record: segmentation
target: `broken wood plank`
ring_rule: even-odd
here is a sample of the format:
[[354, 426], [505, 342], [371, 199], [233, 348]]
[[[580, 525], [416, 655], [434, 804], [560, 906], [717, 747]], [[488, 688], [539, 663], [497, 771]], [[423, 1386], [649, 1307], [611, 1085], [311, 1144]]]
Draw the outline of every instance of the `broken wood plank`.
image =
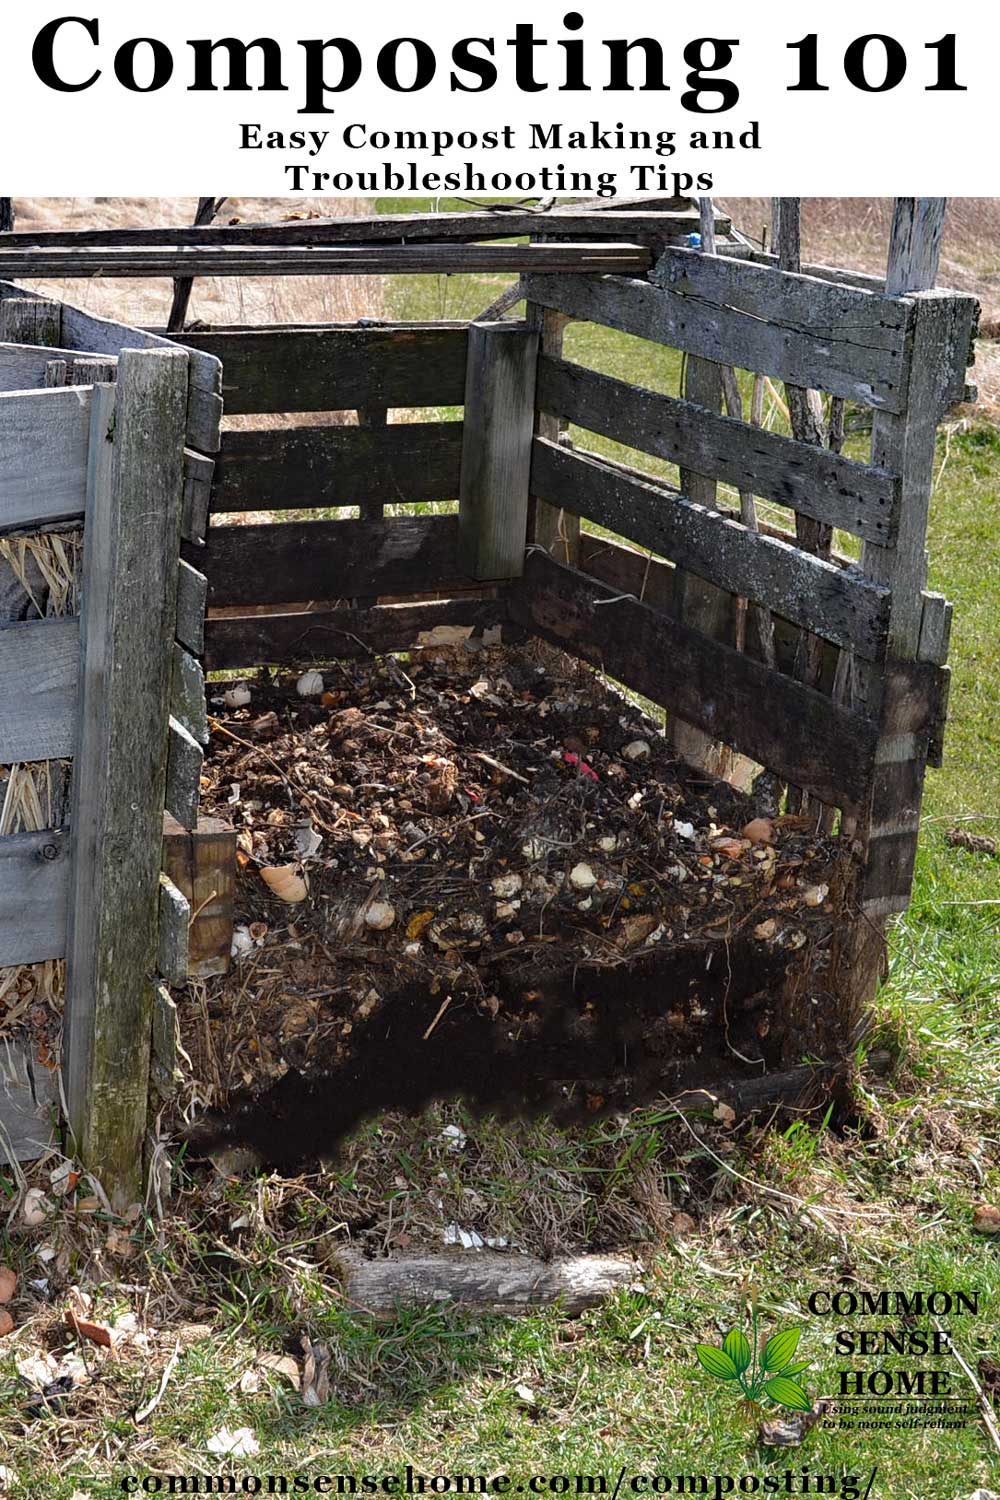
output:
[[458, 518], [454, 515], [387, 518], [383, 520], [310, 521], [255, 525], [213, 527], [199, 559], [209, 578], [209, 604], [214, 607], [329, 601], [372, 595], [443, 592], [475, 586], [457, 562]]
[[80, 627], [77, 618], [58, 618], [25, 622], [0, 628], [0, 681], [3, 685], [4, 711], [0, 718], [0, 764], [66, 758], [75, 754], [77, 701], [80, 670]]
[[159, 927], [158, 972], [168, 985], [182, 987], [187, 984], [189, 956], [189, 927], [192, 913], [189, 902], [166, 873], [161, 872], [159, 880]]
[[405, 408], [460, 406], [464, 400], [467, 334], [467, 325], [410, 324], [361, 327], [352, 324], [314, 328], [278, 328], [230, 331], [224, 328], [184, 334], [185, 345], [206, 351], [223, 361], [222, 393], [228, 415], [327, 412], [374, 406]]
[[82, 517], [85, 506], [91, 399], [90, 389], [55, 388], [0, 395], [0, 535], [18, 529], [61, 523]]
[[82, 669], [72, 815], [74, 858], [68, 939], [64, 1075], [70, 1122], [81, 1159], [100, 1177], [116, 1210], [136, 1201], [141, 1191], [156, 964], [161, 832], [166, 773], [171, 658], [162, 645], [174, 638], [182, 503], [185, 418], [188, 401], [188, 357], [182, 350], [123, 351], [116, 386], [97, 387], [94, 399], [91, 478], [85, 533], [82, 628]]
[[0, 344], [0, 393], [11, 392], [23, 392], [44, 388], [52, 384], [46, 377], [49, 365], [56, 361], [64, 361], [68, 366], [80, 359], [107, 357], [57, 348], [31, 346], [8, 342]]
[[263, 509], [282, 510], [394, 504], [458, 499], [463, 438], [462, 422], [399, 423], [382, 427], [302, 427], [224, 433], [214, 480], [211, 510], [217, 514]]
[[352, 1311], [384, 1319], [394, 1317], [402, 1308], [418, 1306], [453, 1306], [483, 1313], [526, 1314], [538, 1308], [555, 1304], [570, 1318], [639, 1280], [640, 1270], [638, 1263], [628, 1256], [584, 1255], [543, 1261], [530, 1257], [486, 1250], [431, 1253], [370, 1259], [356, 1251], [337, 1249], [333, 1260], [341, 1275], [345, 1305]]
[[512, 618], [615, 678], [713, 736], [838, 806], [861, 797], [873, 773], [876, 725], [833, 704], [830, 699], [632, 598], [615, 598], [610, 588], [539, 553], [530, 553], [523, 580], [511, 583], [509, 599]]
[[54, 1145], [54, 1129], [58, 1114], [58, 1091], [55, 1073], [36, 1061], [26, 1043], [4, 1039], [0, 1043], [0, 1164], [34, 1161], [45, 1155]]
[[508, 619], [504, 599], [472, 597], [406, 605], [384, 605], [366, 609], [304, 610], [293, 613], [263, 613], [207, 618], [205, 663], [209, 671], [244, 669], [260, 665], [292, 665], [418, 649], [432, 644], [435, 629], [461, 627], [472, 633], [498, 629]]
[[67, 895], [69, 879], [69, 841], [64, 830], [49, 830], [0, 836], [0, 968], [63, 958], [66, 946]]
[[168, 1101], [175, 1092], [180, 1076], [177, 1069], [177, 1058], [179, 1034], [177, 1006], [165, 985], [158, 985], [154, 1002], [152, 1021], [150, 1081], [161, 1101]]
[[463, 569], [476, 579], [499, 579], [522, 574], [526, 542], [538, 333], [516, 324], [474, 324], [469, 328], [460, 484], [459, 557]]
[[884, 546], [894, 541], [898, 519], [899, 480], [891, 472], [767, 431], [684, 400], [669, 397], [575, 365], [543, 356], [539, 362], [537, 402], [541, 408], [562, 414], [581, 427], [709, 478], [721, 480]]
[[194, 828], [198, 818], [200, 794], [200, 782], [204, 758], [203, 747], [183, 724], [171, 716], [169, 724], [167, 775], [163, 806], [186, 828]]
[[181, 646], [174, 643], [171, 696], [171, 714], [201, 746], [207, 745], [209, 736], [204, 672], [199, 661]]
[[649, 250], [639, 245], [613, 242], [524, 244], [413, 244], [375, 247], [274, 245], [239, 247], [160, 246], [147, 244], [133, 247], [81, 246], [10, 250], [0, 241], [0, 276], [7, 278], [109, 278], [332, 275], [469, 274], [535, 270], [560, 275], [645, 274], [653, 261]]
[[204, 543], [208, 529], [215, 461], [190, 449], [186, 449], [184, 456], [184, 492], [182, 522], [182, 536], [186, 541], [196, 544]]
[[672, 560], [678, 566], [730, 593], [755, 601], [837, 643], [852, 646], [865, 658], [876, 659], [884, 648], [889, 610], [889, 591], [834, 565], [803, 553], [790, 544], [744, 527], [736, 517], [694, 503], [683, 495], [671, 495], [608, 468], [598, 461], [536, 438], [533, 451], [532, 488], [540, 496]]
[[229, 972], [234, 920], [236, 868], [236, 831], [217, 818], [199, 817], [194, 828], [189, 831], [167, 813], [163, 821], [162, 861], [164, 872], [186, 899], [191, 913], [188, 941], [188, 976], [204, 978]]
[[[732, 266], [746, 264], [725, 258], [695, 256], [723, 274], [714, 281], [697, 281], [689, 267], [684, 278], [668, 285], [610, 275], [599, 277], [527, 276], [526, 297], [582, 320], [588, 320], [680, 349], [700, 358], [749, 369], [842, 396], [862, 404], [893, 411], [902, 410], [908, 370], [908, 304], [896, 301], [891, 331], [893, 347], [874, 347], [830, 334], [825, 321], [835, 313], [830, 298], [823, 294], [823, 283], [802, 277], [817, 289], [816, 325], [779, 325], [717, 299], [726, 295], [725, 271]], [[862, 305], [842, 315], [859, 321], [866, 331], [892, 299], [877, 298], [853, 288], [828, 288]], [[762, 276], [779, 278], [786, 274], [755, 266], [750, 269]], [[733, 295], [739, 300], [739, 279], [732, 278]]]

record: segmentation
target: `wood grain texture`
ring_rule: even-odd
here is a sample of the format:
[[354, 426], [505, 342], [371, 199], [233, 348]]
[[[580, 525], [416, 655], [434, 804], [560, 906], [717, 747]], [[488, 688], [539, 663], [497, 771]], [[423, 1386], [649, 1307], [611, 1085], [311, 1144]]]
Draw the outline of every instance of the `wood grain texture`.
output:
[[9, 250], [0, 242], [0, 276], [15, 278], [108, 278], [424, 274], [471, 274], [537, 270], [552, 274], [645, 274], [651, 266], [651, 252], [642, 246], [599, 241], [594, 243], [514, 244], [421, 244], [390, 246], [300, 246], [202, 247], [145, 245], [136, 247], [62, 247]]
[[388, 652], [415, 649], [434, 643], [433, 633], [437, 627], [467, 627], [470, 633], [504, 625], [508, 614], [503, 598], [484, 599], [473, 597], [406, 605], [386, 605], [365, 609], [343, 609], [282, 614], [264, 613], [208, 619], [206, 626], [206, 665], [209, 671], [243, 669], [261, 665], [302, 665], [344, 658], [363, 658]]
[[884, 648], [889, 610], [888, 590], [837, 566], [801, 552], [790, 544], [743, 527], [737, 519], [694, 503], [682, 495], [671, 495], [606, 467], [600, 462], [536, 438], [533, 453], [532, 490], [550, 503], [563, 505], [599, 525], [671, 559], [678, 566], [732, 594], [751, 599], [837, 643], [852, 646], [865, 658], [876, 658]]
[[141, 1149], [146, 1126], [151, 1021], [155, 989], [161, 833], [165, 789], [171, 657], [163, 645], [174, 638], [188, 384], [187, 355], [178, 349], [122, 352], [117, 387], [101, 387], [95, 396], [91, 443], [92, 461], [85, 533], [79, 747], [73, 782], [74, 869], [70, 903], [64, 1076], [70, 1121], [82, 1160], [100, 1176], [116, 1208], [136, 1200], [141, 1186]]
[[85, 504], [91, 396], [89, 388], [41, 389], [0, 396], [0, 534], [18, 529], [67, 521], [82, 517]]
[[209, 580], [210, 607], [298, 603], [311, 600], [328, 602], [368, 595], [442, 592], [450, 588], [467, 588], [475, 585], [457, 561], [458, 519], [456, 515], [389, 518], [385, 520], [313, 521], [211, 528], [206, 548], [198, 554]]
[[519, 325], [473, 325], [469, 329], [460, 489], [459, 554], [462, 567], [475, 579], [494, 579], [519, 576], [523, 570], [527, 528], [536, 367], [539, 341], [537, 333]]
[[0, 717], [0, 764], [71, 757], [75, 753], [77, 700], [80, 671], [80, 626], [75, 618], [30, 621], [0, 628], [0, 682], [3, 688], [3, 713]]
[[182, 560], [177, 570], [176, 599], [176, 637], [180, 643], [196, 656], [202, 655], [204, 648], [204, 622], [207, 604], [208, 584], [206, 576], [189, 562]]
[[[82, 355], [78, 352], [48, 347], [27, 346], [9, 342], [0, 344], [0, 392], [22, 392], [44, 388], [52, 383], [46, 379], [48, 366], [54, 361], [63, 361], [69, 366], [81, 358], [102, 358], [98, 355]], [[66, 382], [54, 382], [58, 385]]]
[[54, 1145], [54, 1128], [58, 1113], [58, 1092], [55, 1074], [36, 1061], [28, 1043], [5, 1039], [0, 1042], [0, 1164], [34, 1161], [42, 1157]]
[[222, 393], [228, 415], [327, 412], [377, 405], [392, 409], [461, 405], [464, 397], [467, 333], [465, 325], [445, 326], [415, 323], [377, 327], [337, 326], [318, 328], [230, 331], [223, 329], [185, 334], [185, 345], [211, 353], [223, 362]]
[[189, 956], [189, 926], [192, 914], [189, 902], [167, 874], [161, 872], [159, 879], [158, 936], [158, 974], [170, 985], [182, 987], [187, 985]]
[[164, 871], [188, 901], [192, 917], [188, 940], [188, 976], [204, 978], [229, 972], [234, 919], [236, 871], [236, 831], [218, 819], [200, 817], [193, 831], [186, 829], [168, 814], [164, 816], [162, 857]]
[[62, 335], [62, 309], [59, 303], [42, 297], [20, 292], [0, 302], [0, 340], [22, 344], [59, 346]]
[[[210, 226], [168, 226], [141, 228], [20, 231], [5, 237], [3, 245], [16, 250], [87, 247], [116, 248], [171, 245], [209, 248], [262, 245], [266, 247], [397, 244], [433, 242], [470, 242], [541, 233], [549, 229], [585, 239], [603, 236], [631, 241], [658, 239], [699, 228], [699, 214], [685, 201], [673, 199], [672, 204], [658, 209], [653, 195], [555, 207], [551, 212], [510, 209], [452, 213], [385, 214]], [[719, 234], [729, 233], [730, 217], [718, 210], [715, 223]]]
[[[879, 347], [833, 335], [826, 326], [835, 314], [821, 282], [813, 282], [818, 300], [815, 319], [822, 332], [811, 332], [811, 324], [775, 323], [740, 306], [739, 278], [725, 279], [731, 267], [749, 264], [728, 259], [694, 256], [683, 277], [668, 281], [669, 266], [664, 271], [665, 286], [611, 275], [600, 277], [527, 276], [526, 297], [582, 320], [589, 320], [686, 351], [693, 356], [756, 371], [893, 412], [902, 409], [908, 364], [906, 303], [898, 303], [894, 336], [899, 347]], [[878, 299], [856, 289], [832, 287], [828, 290], [883, 306], [889, 299]], [[702, 259], [713, 266], [713, 279], [697, 280], [692, 267]], [[765, 278], [787, 274], [752, 265], [751, 271]], [[873, 319], [870, 307], [861, 320], [866, 335]], [[737, 305], [731, 307], [726, 299], [731, 293]]]
[[457, 498], [459, 491], [463, 430], [461, 422], [399, 423], [383, 427], [305, 427], [224, 433], [214, 481], [212, 507], [215, 514], [260, 509], [279, 510], [358, 505], [407, 503]]
[[203, 747], [191, 732], [177, 719], [171, 716], [169, 724], [167, 771], [164, 805], [169, 813], [185, 828], [194, 828], [198, 820], [200, 795], [200, 781], [204, 759]]
[[560, 413], [584, 428], [708, 478], [721, 480], [884, 546], [893, 541], [898, 523], [899, 480], [886, 468], [867, 465], [719, 414], [702, 405], [662, 395], [571, 363], [542, 356], [539, 365], [537, 400], [540, 408]]
[[66, 950], [67, 898], [69, 879], [69, 840], [64, 831], [50, 830], [0, 836], [0, 968], [63, 958]]
[[[180, 346], [176, 341], [84, 312], [67, 304], [62, 304], [60, 345], [65, 350], [86, 351], [93, 356], [118, 356], [123, 349], [176, 349]], [[221, 364], [214, 356], [199, 350], [191, 350], [189, 358], [189, 384], [186, 419], [187, 441], [194, 450], [211, 455], [218, 450], [222, 410], [221, 389]], [[0, 310], [4, 301], [12, 297], [47, 300], [8, 282], [0, 282]]]
[[627, 598], [602, 606], [594, 602], [614, 597], [610, 588], [539, 553], [529, 553], [524, 578], [510, 585], [511, 618], [595, 666], [704, 731], [837, 805], [859, 798], [870, 781], [875, 751], [876, 725], [833, 704], [830, 699], [643, 604]]
[[174, 643], [171, 688], [171, 713], [199, 745], [206, 746], [209, 738], [204, 671], [199, 661], [180, 645]]

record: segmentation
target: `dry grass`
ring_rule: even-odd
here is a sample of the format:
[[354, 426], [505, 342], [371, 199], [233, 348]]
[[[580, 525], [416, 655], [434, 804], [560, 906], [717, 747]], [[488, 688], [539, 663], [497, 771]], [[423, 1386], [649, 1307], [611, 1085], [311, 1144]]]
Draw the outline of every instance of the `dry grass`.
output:
[[[1000, 416], [1000, 197], [949, 199], [938, 284], [975, 295], [983, 305], [977, 361], [970, 378], [979, 385], [980, 396], [975, 415], [992, 421]], [[802, 199], [802, 245], [804, 260], [884, 275], [893, 199], [816, 198]], [[731, 214], [735, 224], [758, 244], [770, 219], [770, 200], [763, 198], [734, 198], [719, 201]]]

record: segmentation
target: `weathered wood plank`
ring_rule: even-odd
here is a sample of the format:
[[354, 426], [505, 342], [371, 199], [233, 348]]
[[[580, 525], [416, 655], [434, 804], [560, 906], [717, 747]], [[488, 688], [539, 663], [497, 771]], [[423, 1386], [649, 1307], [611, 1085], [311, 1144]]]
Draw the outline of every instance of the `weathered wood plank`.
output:
[[0, 339], [11, 343], [58, 346], [61, 341], [62, 310], [60, 304], [45, 298], [22, 293], [18, 296], [13, 296], [0, 303]]
[[557, 445], [535, 439], [531, 480], [533, 492], [653, 551], [729, 593], [755, 601], [837, 643], [852, 646], [865, 658], [877, 658], [884, 646], [889, 609], [889, 591], [833, 564], [798, 551], [793, 545], [743, 527], [737, 519], [694, 503], [682, 495], [671, 495]]
[[189, 926], [192, 914], [189, 902], [167, 874], [161, 872], [159, 879], [158, 940], [158, 972], [167, 984], [182, 987], [187, 984], [189, 953]]
[[36, 390], [0, 396], [0, 534], [29, 526], [58, 523], [76, 518], [84, 514], [91, 397], [88, 387]]
[[[4, 237], [3, 244], [17, 250], [87, 247], [193, 246], [203, 248], [262, 245], [271, 247], [380, 244], [487, 240], [540, 233], [549, 228], [584, 239], [606, 236], [631, 241], [657, 241], [666, 236], [699, 228], [699, 213], [678, 200], [658, 211], [653, 197], [645, 196], [608, 203], [559, 205], [549, 212], [508, 210], [458, 213], [419, 213], [206, 226], [164, 226], [143, 228], [19, 231]], [[718, 234], [728, 233], [732, 223], [728, 215], [720, 212], [715, 219]]]
[[204, 648], [204, 624], [208, 594], [208, 582], [206, 576], [187, 561], [182, 560], [177, 571], [176, 628], [176, 639], [196, 656], [202, 656]]
[[[63, 350], [87, 351], [89, 356], [118, 356], [123, 349], [176, 349], [184, 346], [176, 341], [84, 312], [67, 304], [62, 304], [62, 328], [60, 342]], [[218, 450], [222, 410], [221, 389], [221, 364], [213, 356], [199, 350], [191, 350], [189, 356], [189, 387], [186, 424], [188, 445], [201, 453], [212, 454]], [[9, 298], [45, 299], [8, 282], [0, 281], [0, 306]]]
[[182, 523], [182, 535], [185, 540], [197, 544], [203, 543], [208, 529], [215, 461], [186, 448], [184, 458], [184, 493]]
[[[350, 410], [375, 405], [391, 409], [461, 405], [464, 398], [467, 337], [466, 325], [413, 324], [370, 327], [347, 325], [308, 329], [273, 328], [249, 331], [216, 330], [184, 334], [185, 346], [201, 349], [221, 359], [223, 367], [222, 392], [227, 415]], [[0, 352], [0, 379], [3, 366]]]
[[538, 334], [517, 324], [473, 325], [469, 329], [459, 513], [459, 558], [464, 569], [477, 580], [519, 576], [523, 570], [527, 526]]
[[200, 781], [204, 758], [203, 748], [185, 726], [172, 716], [169, 723], [167, 774], [164, 802], [167, 811], [185, 828], [192, 828], [197, 824], [200, 796]]
[[[826, 318], [833, 313], [822, 296], [823, 283], [814, 282], [820, 300], [816, 319], [824, 331], [815, 334], [809, 327], [775, 323], [711, 299], [712, 283], [706, 283], [704, 299], [687, 280], [666, 287], [612, 275], [600, 277], [561, 277], [538, 275], [526, 278], [526, 297], [579, 319], [597, 322], [716, 362], [749, 369], [891, 411], [903, 409], [908, 360], [906, 329], [897, 319], [895, 334], [899, 348], [872, 347], [827, 333]], [[853, 288], [830, 288], [843, 295], [884, 306], [890, 299], [878, 299]], [[717, 272], [743, 263], [721, 258], [693, 256], [711, 263]], [[751, 269], [764, 277], [787, 275], [754, 265]], [[871, 309], [861, 320], [866, 333], [871, 321]], [[896, 308], [909, 312], [907, 303], [895, 303]]]
[[898, 523], [899, 480], [886, 468], [867, 465], [764, 430], [682, 400], [662, 395], [571, 363], [542, 357], [539, 362], [537, 402], [543, 409], [558, 412], [584, 428], [707, 477], [721, 480], [884, 546], [894, 541]]
[[150, 1067], [150, 1081], [161, 1102], [170, 1099], [175, 1092], [179, 1076], [176, 1065], [179, 1034], [177, 1006], [165, 985], [157, 985], [153, 1006]]
[[50, 830], [0, 837], [0, 968], [63, 958], [66, 949], [67, 896], [69, 879], [69, 841], [64, 831]]
[[163, 644], [174, 639], [182, 503], [184, 434], [188, 396], [188, 357], [182, 350], [123, 351], [116, 386], [99, 387], [95, 395], [84, 563], [79, 749], [73, 780], [74, 861], [69, 920], [64, 1080], [70, 1121], [82, 1160], [101, 1178], [116, 1209], [135, 1201], [141, 1191], [141, 1153], [146, 1124], [151, 1025], [155, 991], [161, 832], [165, 790], [171, 659]]
[[189, 831], [167, 813], [163, 825], [163, 869], [186, 899], [193, 914], [188, 939], [188, 976], [201, 979], [229, 971], [233, 930], [236, 874], [236, 832], [219, 819], [200, 817], [194, 829]]
[[0, 343], [0, 393], [11, 392], [21, 392], [44, 388], [50, 384], [46, 377], [49, 365], [54, 361], [64, 361], [69, 366], [81, 358], [103, 358], [107, 357], [63, 349], [9, 343]]
[[230, 248], [146, 245], [135, 247], [68, 247], [10, 250], [0, 241], [0, 276], [12, 278], [152, 277], [432, 274], [469, 274], [535, 270], [552, 274], [646, 274], [653, 260], [647, 247], [599, 241], [593, 243], [499, 244], [420, 244], [370, 247], [273, 245]]
[[523, 579], [511, 583], [509, 599], [512, 619], [585, 660], [713, 736], [836, 805], [859, 798], [870, 781], [874, 760], [876, 725], [833, 704], [830, 699], [647, 606], [625, 598], [604, 606], [599, 601], [614, 598], [612, 590], [540, 553], [530, 553]]
[[173, 658], [171, 698], [171, 714], [201, 746], [207, 745], [209, 737], [207, 714], [204, 672], [198, 660], [175, 642]]
[[287, 665], [344, 658], [365, 658], [373, 654], [414, 649], [441, 643], [433, 634], [437, 627], [468, 627], [469, 633], [501, 627], [508, 618], [504, 599], [469, 598], [410, 605], [385, 605], [362, 610], [349, 609], [209, 618], [206, 623], [206, 667], [211, 671], [247, 668], [260, 665]]
[[383, 427], [306, 427], [224, 433], [214, 482], [212, 508], [215, 513], [262, 509], [276, 510], [456, 499], [459, 491], [464, 424], [455, 422], [399, 423]]
[[80, 670], [80, 627], [75, 617], [25, 622], [0, 628], [0, 682], [3, 686], [3, 712], [0, 716], [0, 764], [71, 757], [75, 752], [77, 692]]
[[26, 1043], [4, 1039], [0, 1044], [0, 1164], [38, 1160], [52, 1147], [58, 1108], [58, 1095], [55, 1074], [35, 1061]]
[[198, 554], [209, 578], [209, 604], [213, 607], [331, 601], [375, 594], [431, 593], [475, 585], [457, 561], [458, 517], [453, 515], [391, 518], [383, 521], [315, 521], [211, 528], [206, 549]]

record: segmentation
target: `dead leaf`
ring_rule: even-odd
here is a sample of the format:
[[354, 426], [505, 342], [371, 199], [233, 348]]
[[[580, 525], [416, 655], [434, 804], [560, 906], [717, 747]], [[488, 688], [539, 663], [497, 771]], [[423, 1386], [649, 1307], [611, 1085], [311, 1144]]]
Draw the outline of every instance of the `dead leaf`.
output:
[[760, 817], [751, 820], [741, 829], [741, 836], [753, 843], [774, 843], [774, 824], [770, 818]]
[[262, 1369], [284, 1377], [296, 1391], [300, 1391], [302, 1382], [298, 1362], [292, 1357], [287, 1355], [265, 1354], [259, 1357], [258, 1363]]
[[735, 1123], [737, 1118], [736, 1112], [731, 1106], [720, 1100], [715, 1106], [712, 1117], [727, 1127], [731, 1126]]
[[657, 915], [649, 913], [627, 917], [619, 925], [618, 932], [620, 945], [628, 949], [633, 948], [646, 941], [659, 925], [659, 919]]
[[671, 1230], [674, 1235], [679, 1237], [697, 1232], [697, 1224], [690, 1214], [682, 1212], [675, 1213], [671, 1222]]
[[237, 1386], [242, 1394], [258, 1394], [261, 1384], [261, 1378], [258, 1370], [251, 1368], [243, 1372]]
[[786, 1412], [779, 1416], [770, 1417], [761, 1422], [759, 1432], [761, 1442], [768, 1446], [779, 1447], [795, 1447], [800, 1445], [808, 1432], [830, 1408], [832, 1402], [822, 1397], [814, 1403], [811, 1412]]
[[330, 1354], [327, 1345], [320, 1343], [313, 1345], [307, 1335], [302, 1335], [302, 1342], [305, 1355], [301, 1380], [301, 1392], [303, 1405], [310, 1407], [319, 1407], [327, 1404], [330, 1398], [329, 1369]]

